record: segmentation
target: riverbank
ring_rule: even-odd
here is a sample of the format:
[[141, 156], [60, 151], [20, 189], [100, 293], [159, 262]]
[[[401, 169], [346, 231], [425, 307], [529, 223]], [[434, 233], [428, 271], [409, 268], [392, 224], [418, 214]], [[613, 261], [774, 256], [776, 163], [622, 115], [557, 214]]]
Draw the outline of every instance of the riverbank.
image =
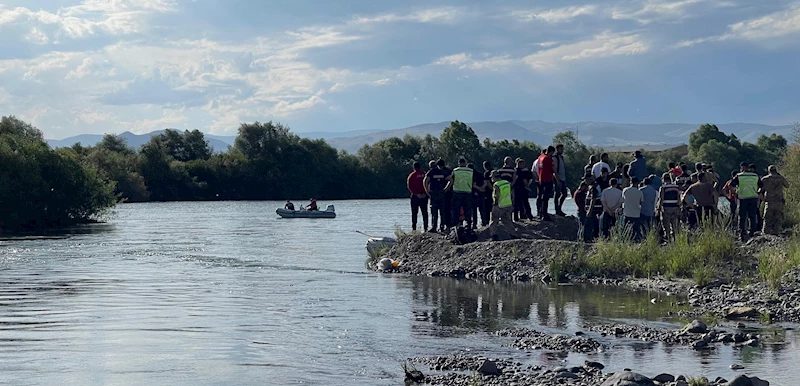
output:
[[[575, 241], [577, 233], [576, 220], [571, 217], [555, 217], [553, 222], [532, 221], [517, 225], [518, 239], [492, 241], [486, 227], [477, 231], [478, 241], [461, 245], [455, 243], [446, 235], [431, 233], [402, 234], [395, 246], [380, 257], [399, 262], [393, 271], [411, 275], [439, 276], [490, 281], [523, 281], [539, 280], [550, 284], [587, 283], [618, 286], [677, 294], [687, 297], [691, 309], [679, 311], [681, 315], [690, 318], [706, 317], [711, 318], [744, 319], [769, 322], [800, 322], [800, 269], [786, 264], [785, 257], [770, 257], [769, 253], [784, 254], [790, 242], [789, 238], [769, 235], [757, 236], [742, 245], [724, 231], [702, 230], [690, 236], [683, 234], [677, 242], [664, 246], [648, 240], [641, 244], [610, 241], [588, 244]], [[372, 270], [378, 269], [374, 259], [367, 263]], [[767, 275], [768, 270], [780, 269], [780, 274]]]

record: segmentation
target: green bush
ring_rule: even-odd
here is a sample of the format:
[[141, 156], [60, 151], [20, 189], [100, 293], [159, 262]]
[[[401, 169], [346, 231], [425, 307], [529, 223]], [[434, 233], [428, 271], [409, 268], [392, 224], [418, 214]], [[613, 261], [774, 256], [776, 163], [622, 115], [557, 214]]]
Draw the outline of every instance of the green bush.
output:
[[773, 287], [777, 287], [782, 283], [784, 274], [794, 268], [800, 266], [800, 239], [792, 236], [785, 248], [776, 247], [763, 250], [757, 254], [758, 262], [759, 277]]
[[53, 150], [42, 140], [40, 132], [31, 126], [13, 117], [3, 117], [0, 123], [0, 172], [0, 228], [7, 230], [15, 230], [65, 226], [92, 220], [115, 203], [114, 191], [114, 183], [104, 180], [96, 169], [82, 162], [76, 152], [71, 149]]

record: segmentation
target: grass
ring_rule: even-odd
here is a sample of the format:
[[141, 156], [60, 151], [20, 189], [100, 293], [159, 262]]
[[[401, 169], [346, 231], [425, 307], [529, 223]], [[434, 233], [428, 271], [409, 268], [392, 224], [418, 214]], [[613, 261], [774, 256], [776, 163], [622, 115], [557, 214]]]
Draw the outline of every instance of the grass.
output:
[[778, 287], [783, 281], [784, 274], [793, 268], [800, 266], [800, 237], [794, 235], [789, 241], [785, 249], [781, 248], [769, 248], [761, 251], [757, 254], [759, 275], [761, 279], [774, 288]]
[[714, 280], [716, 266], [723, 261], [733, 259], [737, 252], [735, 235], [721, 222], [707, 225], [694, 232], [681, 231], [674, 242], [662, 246], [657, 233], [650, 232], [641, 243], [631, 242], [630, 231], [625, 228], [614, 230], [609, 238], [596, 243], [593, 251], [587, 254], [577, 250], [566, 250], [555, 256], [548, 264], [552, 278], [559, 278], [566, 273], [578, 274], [588, 276], [604, 276], [609, 277], [622, 276], [647, 277], [663, 275], [669, 278], [673, 277], [692, 278], [700, 285], [705, 285]]
[[688, 379], [687, 377], [688, 384], [691, 386], [710, 386], [710, 383], [708, 379], [704, 377], [689, 377]]

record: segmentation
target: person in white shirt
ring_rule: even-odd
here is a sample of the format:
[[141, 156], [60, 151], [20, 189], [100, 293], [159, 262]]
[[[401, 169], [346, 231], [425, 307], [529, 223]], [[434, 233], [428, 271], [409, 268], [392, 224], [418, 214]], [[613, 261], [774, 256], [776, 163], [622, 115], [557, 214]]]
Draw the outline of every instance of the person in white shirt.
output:
[[631, 177], [631, 182], [629, 186], [623, 190], [623, 214], [625, 218], [625, 224], [631, 226], [633, 231], [633, 239], [637, 241], [641, 240], [640, 222], [642, 205], [644, 198], [643, 192], [638, 187], [639, 180], [635, 177]]
[[611, 178], [610, 182], [610, 186], [601, 193], [601, 202], [603, 206], [604, 212], [601, 219], [601, 234], [607, 239], [610, 235], [610, 229], [616, 225], [616, 221], [617, 213], [622, 206], [623, 202], [622, 192], [619, 187], [619, 180]]
[[605, 167], [606, 169], [611, 170], [611, 169], [608, 163], [609, 159], [609, 157], [608, 153], [603, 153], [601, 156], [601, 161], [594, 164], [592, 168], [592, 173], [595, 178], [601, 177], [600, 176], [603, 168]]

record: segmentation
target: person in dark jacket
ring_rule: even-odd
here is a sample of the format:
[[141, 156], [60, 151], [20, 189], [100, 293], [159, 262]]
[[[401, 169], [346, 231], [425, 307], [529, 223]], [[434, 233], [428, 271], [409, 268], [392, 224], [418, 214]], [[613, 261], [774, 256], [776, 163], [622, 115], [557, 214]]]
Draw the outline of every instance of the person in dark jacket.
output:
[[417, 229], [418, 216], [418, 212], [422, 212], [423, 223], [424, 225], [423, 230], [428, 230], [428, 212], [427, 208], [428, 202], [428, 196], [424, 186], [424, 181], [426, 174], [422, 169], [420, 162], [413, 162], [413, 171], [407, 176], [407, 187], [411, 195], [410, 200], [412, 215], [412, 231]]

